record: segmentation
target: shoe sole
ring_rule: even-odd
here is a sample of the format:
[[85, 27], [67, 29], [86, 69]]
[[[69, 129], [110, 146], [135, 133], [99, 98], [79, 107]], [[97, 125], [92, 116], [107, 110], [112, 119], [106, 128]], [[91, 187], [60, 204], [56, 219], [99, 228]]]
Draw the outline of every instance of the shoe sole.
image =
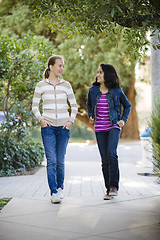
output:
[[117, 196], [119, 195], [115, 193], [109, 193], [109, 196], [114, 196], [112, 197]]
[[52, 201], [52, 200], [50, 201], [54, 204], [58, 204], [62, 202], [60, 201]]
[[107, 196], [109, 197], [104, 197], [104, 200], [109, 200], [113, 199], [113, 196]]

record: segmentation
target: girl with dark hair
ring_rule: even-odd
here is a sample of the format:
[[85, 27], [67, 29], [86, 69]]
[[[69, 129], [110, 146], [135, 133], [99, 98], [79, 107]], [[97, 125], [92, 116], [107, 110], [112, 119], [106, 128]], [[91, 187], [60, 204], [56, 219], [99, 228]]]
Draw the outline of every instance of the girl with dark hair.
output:
[[[70, 83], [59, 77], [63, 74], [64, 66], [64, 59], [60, 56], [51, 56], [48, 61], [48, 66], [44, 73], [44, 79], [37, 83], [33, 97], [32, 110], [34, 114], [39, 121], [41, 126], [41, 133], [47, 161], [47, 170], [48, 182], [51, 193], [51, 199], [52, 203], [60, 203], [63, 197], [64, 169], [64, 161], [65, 157], [66, 149], [70, 135], [70, 130], [75, 119], [77, 112], [77, 105], [75, 97]], [[40, 113], [39, 108], [39, 104], [41, 97], [43, 101], [43, 114]], [[69, 101], [71, 109], [71, 114], [69, 117], [68, 106], [67, 100]]]
[[[131, 107], [131, 105], [123, 91], [120, 87], [120, 80], [115, 69], [112, 65], [108, 64], [100, 64], [96, 76], [95, 81], [92, 86], [89, 90], [88, 94], [87, 105], [88, 114], [90, 123], [94, 124], [94, 128], [97, 142], [99, 150], [101, 156], [102, 166], [102, 171], [104, 179], [106, 189], [106, 193], [103, 200], [110, 200], [114, 196], [118, 196], [119, 184], [119, 168], [117, 150], [121, 129], [124, 125], [128, 118]], [[122, 111], [121, 106], [123, 106], [123, 114]]]

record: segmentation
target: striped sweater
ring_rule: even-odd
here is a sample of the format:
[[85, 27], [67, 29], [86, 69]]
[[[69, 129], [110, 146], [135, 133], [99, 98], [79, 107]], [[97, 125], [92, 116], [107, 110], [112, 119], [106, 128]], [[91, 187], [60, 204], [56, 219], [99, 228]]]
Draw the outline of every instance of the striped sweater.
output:
[[[52, 85], [48, 80], [49, 79], [43, 79], [43, 80], [37, 83], [34, 94], [33, 99], [32, 106], [32, 110], [34, 114], [38, 120], [44, 119], [48, 121], [52, 126], [62, 126], [68, 122], [69, 121], [74, 122], [77, 112], [77, 105], [75, 97], [71, 86], [70, 83], [62, 79], [60, 81], [56, 86]], [[39, 104], [42, 97], [43, 104], [42, 107], [43, 111], [42, 116], [39, 110]], [[71, 114], [69, 115], [68, 109], [68, 105], [67, 100], [69, 101], [71, 109]]]

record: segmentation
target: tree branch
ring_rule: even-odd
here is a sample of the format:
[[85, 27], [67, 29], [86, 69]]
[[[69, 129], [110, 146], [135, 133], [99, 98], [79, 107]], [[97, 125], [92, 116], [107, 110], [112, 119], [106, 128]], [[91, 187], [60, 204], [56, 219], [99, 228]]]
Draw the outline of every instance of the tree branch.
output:
[[[148, 14], [149, 15], [143, 15], [145, 16], [139, 15], [137, 15], [130, 18], [125, 19], [124, 17], [120, 16], [118, 16], [118, 15], [113, 18], [113, 21], [124, 27], [132, 28], [134, 24], [135, 25], [139, 25], [137, 26], [140, 27], [145, 26], [142, 24], [146, 21], [150, 21], [151, 20], [153, 16]], [[157, 15], [156, 17], [158, 17]]]

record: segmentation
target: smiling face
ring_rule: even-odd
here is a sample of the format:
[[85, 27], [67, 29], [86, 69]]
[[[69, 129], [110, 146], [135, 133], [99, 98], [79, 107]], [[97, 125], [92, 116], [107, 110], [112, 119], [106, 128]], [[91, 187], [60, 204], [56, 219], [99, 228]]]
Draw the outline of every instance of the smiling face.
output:
[[64, 61], [61, 59], [57, 59], [54, 65], [50, 65], [50, 68], [51, 72], [56, 76], [54, 77], [60, 77], [62, 75], [64, 68]]
[[99, 67], [96, 75], [97, 81], [98, 83], [103, 84], [104, 84], [104, 73], [101, 67]]

